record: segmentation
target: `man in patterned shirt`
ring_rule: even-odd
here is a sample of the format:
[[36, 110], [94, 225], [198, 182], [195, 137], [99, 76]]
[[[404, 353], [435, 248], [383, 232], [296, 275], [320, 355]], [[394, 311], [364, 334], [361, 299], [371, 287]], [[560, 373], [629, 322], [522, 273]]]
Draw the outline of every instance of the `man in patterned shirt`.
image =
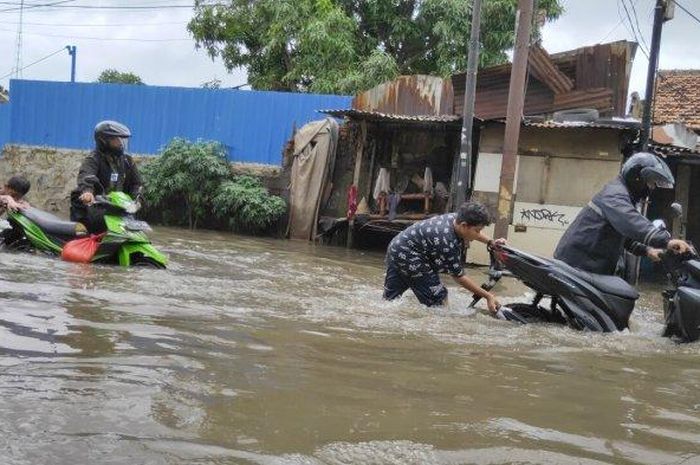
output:
[[[429, 306], [444, 305], [447, 299], [447, 290], [440, 280], [438, 273], [449, 273], [459, 285], [486, 300], [489, 310], [494, 313], [500, 305], [495, 296], [482, 288], [464, 274], [463, 257], [465, 242], [476, 240], [489, 245], [495, 242], [481, 233], [482, 229], [491, 223], [489, 214], [486, 207], [476, 202], [466, 202], [459, 208], [458, 212], [437, 216], [414, 224], [395, 237], [389, 245], [386, 258], [387, 269], [384, 286], [384, 299], [391, 300], [397, 298], [410, 288], [422, 304]], [[495, 243], [505, 244], [505, 239], [498, 239]]]

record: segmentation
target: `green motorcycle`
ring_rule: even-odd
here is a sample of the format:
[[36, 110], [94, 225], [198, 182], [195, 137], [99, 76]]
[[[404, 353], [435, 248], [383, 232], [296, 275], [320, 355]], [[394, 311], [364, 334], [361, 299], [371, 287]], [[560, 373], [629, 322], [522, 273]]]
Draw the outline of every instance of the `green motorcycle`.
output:
[[135, 220], [134, 215], [140, 208], [140, 204], [124, 192], [114, 191], [105, 196], [97, 195], [93, 206], [103, 209], [106, 232], [98, 238], [90, 235], [82, 223], [66, 221], [50, 213], [30, 207], [20, 211], [8, 213], [9, 228], [0, 232], [0, 248], [11, 250], [39, 251], [55, 255], [62, 255], [65, 245], [78, 239], [92, 238], [98, 241], [96, 250], [87, 261], [94, 263], [109, 263], [124, 266], [140, 266], [158, 268], [166, 268], [167, 257], [153, 246], [145, 232], [152, 230], [146, 221]]

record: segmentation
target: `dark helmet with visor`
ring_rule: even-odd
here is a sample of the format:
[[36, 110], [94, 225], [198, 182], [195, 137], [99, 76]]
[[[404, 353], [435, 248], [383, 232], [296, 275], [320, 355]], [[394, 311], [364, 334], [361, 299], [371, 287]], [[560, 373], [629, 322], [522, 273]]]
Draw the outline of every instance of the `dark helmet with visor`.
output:
[[[94, 133], [94, 137], [98, 151], [120, 155], [121, 155], [127, 151], [128, 145], [128, 140], [131, 135], [129, 128], [123, 124], [115, 121], [106, 120], [100, 122], [95, 126]], [[114, 147], [110, 145], [109, 140], [115, 137], [121, 141], [121, 147]]]
[[672, 173], [667, 164], [654, 154], [646, 152], [639, 152], [630, 157], [622, 166], [621, 175], [628, 188], [638, 194], [648, 195], [649, 191], [658, 188], [670, 189], [674, 187], [675, 181]]

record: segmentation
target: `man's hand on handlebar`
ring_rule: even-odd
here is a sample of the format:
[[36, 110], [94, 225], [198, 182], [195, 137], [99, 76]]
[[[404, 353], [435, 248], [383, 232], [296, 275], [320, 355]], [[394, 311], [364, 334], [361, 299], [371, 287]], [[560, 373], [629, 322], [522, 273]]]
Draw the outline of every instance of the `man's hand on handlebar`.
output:
[[688, 252], [692, 250], [691, 246], [685, 241], [680, 239], [673, 239], [669, 241], [667, 248], [670, 251], [677, 254], [683, 254]]
[[93, 193], [89, 191], [85, 191], [80, 195], [79, 199], [83, 204], [87, 205], [91, 205], [95, 200], [94, 194]]
[[487, 307], [490, 312], [494, 314], [498, 311], [498, 309], [501, 305], [499, 301], [497, 299], [495, 295], [491, 294], [486, 299], [487, 303]]
[[664, 252], [664, 250], [662, 249], [653, 248], [649, 247], [646, 254], [648, 258], [652, 260], [653, 262], [657, 262], [661, 261], [661, 256]]
[[507, 240], [504, 238], [499, 238], [494, 240], [492, 239], [487, 241], [487, 248], [490, 249], [497, 249], [502, 246], [507, 245]]

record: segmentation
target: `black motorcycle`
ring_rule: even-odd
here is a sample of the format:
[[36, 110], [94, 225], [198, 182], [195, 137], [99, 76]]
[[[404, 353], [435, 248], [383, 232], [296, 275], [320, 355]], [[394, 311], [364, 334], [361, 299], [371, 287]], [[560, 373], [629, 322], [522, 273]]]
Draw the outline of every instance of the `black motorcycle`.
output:
[[[559, 260], [536, 256], [504, 245], [490, 250], [491, 262], [488, 281], [481, 286], [490, 291], [503, 276], [512, 276], [536, 292], [532, 302], [511, 304], [501, 307], [496, 314], [499, 318], [520, 323], [556, 323], [570, 326], [575, 329], [602, 332], [620, 331], [628, 327], [629, 319], [640, 293], [620, 277], [590, 273], [574, 268]], [[666, 327], [664, 336], [676, 338], [684, 342], [691, 342], [700, 338], [700, 259], [694, 250], [682, 255], [667, 253], [662, 254], [662, 263], [670, 279], [671, 287], [663, 292]], [[549, 299], [549, 306], [540, 305], [545, 298]], [[480, 299], [475, 297], [470, 306], [474, 306]]]
[[[576, 329], [603, 332], [622, 330], [628, 327], [629, 317], [640, 294], [621, 277], [593, 274], [574, 268], [559, 260], [536, 256], [508, 246], [490, 248], [491, 262], [488, 281], [481, 287], [487, 290], [493, 288], [499, 280], [505, 276], [514, 277], [536, 292], [532, 302], [511, 304], [500, 308], [497, 315], [500, 318], [521, 323], [538, 323], [543, 322], [564, 324]], [[547, 297], [550, 304], [546, 307], [541, 304]], [[475, 298], [470, 306], [474, 306], [479, 299]]]
[[670, 284], [669, 289], [663, 291], [664, 307], [664, 313], [666, 321], [666, 326], [663, 336], [674, 338], [683, 342], [692, 342], [700, 339], [700, 257], [694, 249], [693, 251], [681, 255], [666, 253], [662, 255], [662, 264], [668, 275]]

